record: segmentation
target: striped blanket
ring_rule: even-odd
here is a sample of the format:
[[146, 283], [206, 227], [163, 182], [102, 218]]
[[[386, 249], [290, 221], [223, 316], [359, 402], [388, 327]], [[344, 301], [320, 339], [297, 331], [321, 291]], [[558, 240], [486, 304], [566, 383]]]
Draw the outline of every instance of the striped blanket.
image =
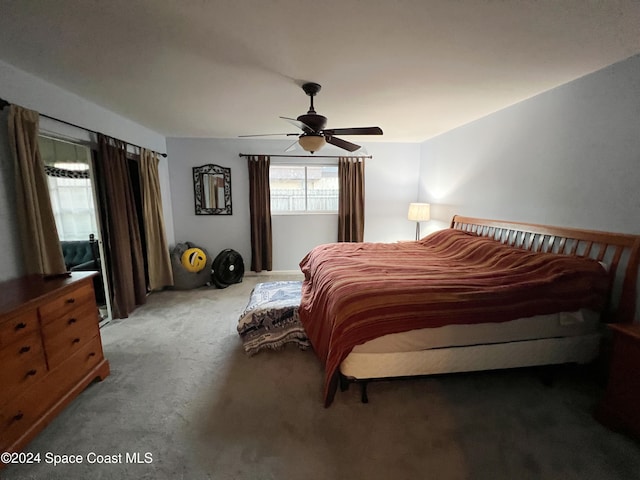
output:
[[504, 322], [518, 318], [586, 308], [601, 311], [605, 305], [608, 292], [607, 273], [597, 261], [570, 256], [531, 252], [504, 245], [497, 241], [454, 229], [447, 229], [430, 235], [419, 241], [390, 244], [376, 243], [337, 243], [317, 246], [299, 264], [305, 276], [299, 313], [300, 319], [315, 351], [325, 368], [324, 405], [330, 406], [336, 389], [339, 365], [355, 346], [387, 334], [428, 327], [481, 322]]
[[257, 284], [251, 292], [249, 303], [240, 316], [237, 327], [237, 331], [241, 338], [245, 352], [251, 356], [265, 349], [279, 349], [290, 343], [296, 344], [300, 349], [304, 350], [309, 347], [309, 342], [299, 319], [298, 312], [301, 290], [301, 281], [278, 281]]

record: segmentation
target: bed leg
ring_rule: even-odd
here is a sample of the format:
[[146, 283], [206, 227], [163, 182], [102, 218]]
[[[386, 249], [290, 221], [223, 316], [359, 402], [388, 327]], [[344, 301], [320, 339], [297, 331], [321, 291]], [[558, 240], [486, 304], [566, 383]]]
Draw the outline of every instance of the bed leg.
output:
[[556, 379], [557, 373], [557, 366], [551, 365], [553, 366], [543, 366], [538, 370], [538, 375], [542, 384], [546, 387], [553, 387]]
[[339, 375], [339, 379], [340, 391], [344, 392], [344, 391], [348, 390], [350, 382], [349, 381], [344, 375], [340, 373]]
[[368, 401], [367, 389], [368, 383], [367, 381], [363, 381], [362, 383], [361, 381], [361, 402], [366, 404]]

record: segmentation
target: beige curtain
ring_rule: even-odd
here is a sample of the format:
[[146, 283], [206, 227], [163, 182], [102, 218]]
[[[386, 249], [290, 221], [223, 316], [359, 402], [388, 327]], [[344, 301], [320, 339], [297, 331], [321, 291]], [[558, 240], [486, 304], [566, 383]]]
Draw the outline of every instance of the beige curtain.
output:
[[364, 159], [340, 157], [338, 162], [339, 191], [338, 214], [338, 242], [362, 242], [364, 238]]
[[66, 267], [52, 210], [44, 167], [39, 151], [37, 139], [39, 128], [39, 113], [12, 104], [9, 111], [8, 124], [9, 142], [15, 165], [16, 203], [25, 269], [27, 274], [57, 275], [66, 273]]
[[250, 196], [251, 249], [251, 270], [258, 272], [263, 270], [272, 271], [272, 235], [271, 222], [269, 177], [270, 157], [266, 156], [249, 156], [248, 161]]
[[164, 221], [158, 170], [159, 159], [157, 153], [141, 148], [140, 161], [141, 182], [143, 201], [143, 220], [146, 236], [146, 247], [148, 267], [149, 290], [159, 290], [166, 286], [173, 286], [173, 276], [165, 231]]

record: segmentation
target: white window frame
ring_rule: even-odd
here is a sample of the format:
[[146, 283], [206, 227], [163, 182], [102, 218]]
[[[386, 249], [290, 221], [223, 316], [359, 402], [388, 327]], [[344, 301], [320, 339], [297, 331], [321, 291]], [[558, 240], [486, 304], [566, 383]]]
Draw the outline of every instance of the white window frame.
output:
[[307, 167], [313, 166], [320, 167], [337, 167], [337, 161], [333, 162], [326, 159], [310, 159], [307, 157], [300, 158], [282, 159], [278, 161], [271, 161], [271, 166], [276, 166], [299, 167], [304, 168], [304, 190], [305, 196], [304, 200], [305, 206], [305, 210], [271, 210], [271, 215], [323, 215], [323, 214], [338, 215], [337, 201], [336, 204], [336, 208], [331, 210], [308, 210], [308, 192], [307, 188], [308, 184], [308, 172]]

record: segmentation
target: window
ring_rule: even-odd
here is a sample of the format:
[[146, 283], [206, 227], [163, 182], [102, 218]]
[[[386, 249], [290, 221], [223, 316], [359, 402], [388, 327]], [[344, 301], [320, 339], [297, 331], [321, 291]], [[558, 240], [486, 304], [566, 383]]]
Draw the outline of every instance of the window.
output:
[[337, 212], [339, 187], [338, 178], [338, 165], [271, 165], [269, 175], [270, 179], [271, 209], [272, 213]]
[[90, 152], [87, 147], [45, 137], [39, 136], [39, 146], [46, 170], [52, 207], [60, 240], [87, 240], [90, 234], [98, 235], [92, 186], [90, 175]]

